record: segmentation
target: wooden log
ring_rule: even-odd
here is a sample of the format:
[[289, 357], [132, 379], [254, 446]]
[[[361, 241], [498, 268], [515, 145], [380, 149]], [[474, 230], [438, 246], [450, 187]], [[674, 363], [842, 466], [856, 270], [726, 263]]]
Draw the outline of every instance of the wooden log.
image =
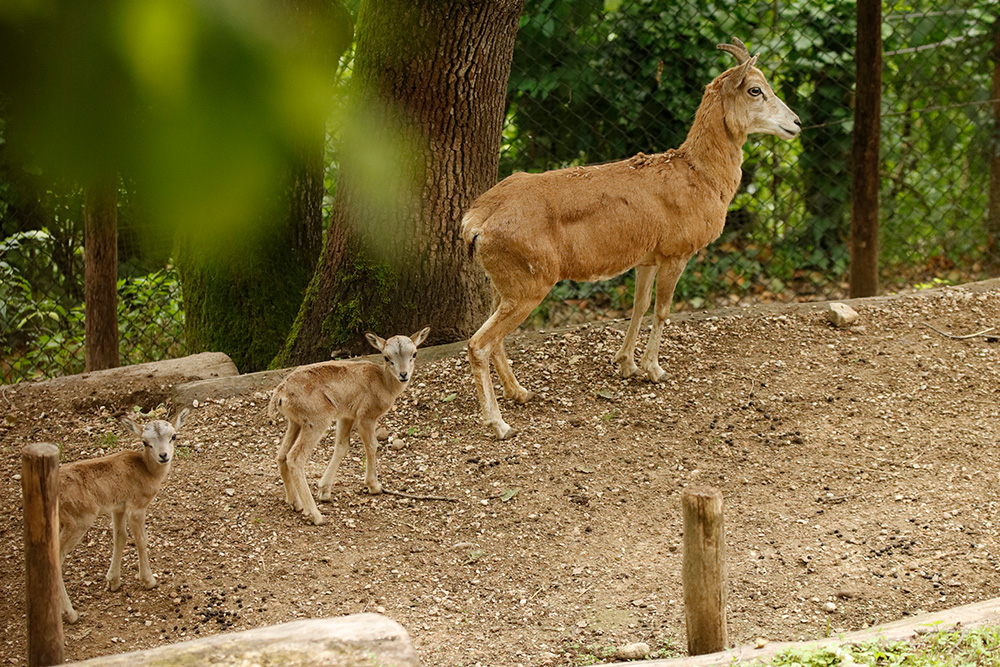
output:
[[226, 633], [141, 651], [95, 658], [72, 664], [78, 667], [147, 667], [169, 665], [211, 665], [215, 667], [244, 667], [249, 664], [291, 667], [419, 667], [417, 653], [406, 630], [396, 622], [379, 614], [364, 613], [341, 617], [313, 619], [231, 633]]
[[726, 573], [722, 494], [720, 490], [705, 486], [690, 486], [682, 491], [683, 525], [683, 552], [682, 579], [689, 654], [695, 656], [724, 650], [728, 642], [726, 616]]
[[28, 667], [40, 667], [61, 664], [64, 658], [64, 640], [61, 611], [59, 544], [58, 527], [58, 474], [59, 450], [54, 444], [38, 443], [24, 447], [22, 451], [22, 481], [25, 551]]

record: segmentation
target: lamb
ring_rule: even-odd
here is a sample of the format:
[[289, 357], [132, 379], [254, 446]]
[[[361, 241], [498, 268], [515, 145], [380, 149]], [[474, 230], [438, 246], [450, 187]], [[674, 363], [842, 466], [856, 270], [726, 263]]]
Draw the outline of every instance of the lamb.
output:
[[365, 482], [370, 494], [380, 494], [384, 490], [378, 480], [375, 430], [377, 420], [385, 414], [404, 390], [412, 376], [417, 349], [431, 331], [427, 326], [412, 336], [398, 335], [386, 340], [372, 333], [364, 334], [369, 343], [383, 354], [384, 362], [381, 366], [365, 360], [343, 360], [322, 362], [297, 368], [284, 379], [273, 392], [268, 409], [272, 420], [279, 412], [286, 417], [288, 424], [277, 453], [277, 461], [287, 503], [317, 525], [326, 523], [311, 494], [305, 475], [305, 468], [314, 449], [332, 423], [336, 421], [335, 449], [331, 460], [319, 483], [320, 500], [329, 500], [339, 466], [347, 451], [352, 427], [357, 426], [365, 451]]
[[[145, 519], [147, 507], [162, 486], [171, 468], [177, 434], [189, 409], [183, 409], [170, 421], [152, 420], [140, 429], [130, 418], [123, 418], [122, 423], [142, 439], [144, 449], [123, 451], [107, 456], [72, 463], [59, 467], [59, 527], [60, 563], [76, 547], [101, 513], [110, 514], [113, 534], [113, 548], [111, 564], [106, 576], [109, 591], [119, 590], [121, 583], [121, 561], [126, 539], [126, 522], [135, 542], [139, 560], [138, 580], [148, 589], [158, 585], [149, 565]], [[61, 586], [62, 608], [69, 623], [75, 623], [80, 616], [71, 605], [63, 580]]]
[[[522, 404], [533, 395], [516, 379], [504, 349], [503, 339], [521, 323], [559, 280], [600, 281], [636, 267], [635, 300], [632, 318], [623, 345], [614, 357], [623, 378], [638, 374], [640, 366], [650, 380], [658, 383], [667, 377], [658, 360], [662, 330], [669, 313], [676, 283], [691, 256], [721, 235], [729, 205], [740, 183], [743, 145], [751, 133], [767, 133], [789, 140], [800, 134], [800, 119], [775, 95], [744, 44], [736, 38], [733, 44], [717, 45], [739, 61], [708, 84], [686, 139], [678, 149], [606, 164], [511, 175], [482, 194], [463, 218], [461, 234], [471, 253], [475, 255], [493, 284], [494, 312], [469, 341], [468, 352], [483, 421], [501, 440], [510, 436], [513, 430], [502, 418], [490, 376], [490, 360], [495, 367], [506, 397]], [[655, 315], [648, 344], [637, 368], [634, 352], [641, 321], [650, 304], [654, 280], [656, 284]]]

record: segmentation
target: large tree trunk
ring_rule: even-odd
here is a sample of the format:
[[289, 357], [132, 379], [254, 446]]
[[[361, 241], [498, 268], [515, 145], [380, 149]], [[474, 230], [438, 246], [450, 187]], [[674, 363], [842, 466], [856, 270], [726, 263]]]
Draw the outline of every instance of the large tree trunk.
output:
[[488, 285], [459, 238], [461, 215], [476, 196], [495, 183], [506, 89], [522, 0], [367, 0], [359, 11], [355, 62], [350, 94], [353, 113], [344, 131], [337, 194], [322, 258], [285, 349], [274, 361], [275, 367], [327, 359], [332, 352], [364, 350], [362, 332], [371, 329], [384, 336], [414, 332], [430, 324], [432, 341], [442, 342], [468, 337], [486, 318], [489, 302]]
[[177, 261], [182, 281], [185, 310], [185, 335], [188, 349], [193, 352], [210, 351], [227, 353], [242, 372], [262, 371], [280, 349], [295, 318], [318, 259], [322, 242], [322, 202], [324, 194], [323, 133], [318, 131], [314, 146], [301, 151], [289, 171], [282, 200], [264, 216], [262, 223], [269, 229], [261, 238], [232, 238], [228, 244], [227, 252], [208, 262], [188, 238], [179, 243]]
[[[208, 261], [190, 239], [182, 239], [177, 259], [184, 292], [186, 342], [190, 351], [220, 351], [229, 355], [240, 370], [244, 372], [263, 370], [283, 345], [300, 307], [305, 289], [313, 275], [322, 249], [326, 127], [317, 121], [310, 142], [299, 147], [290, 160], [281, 195], [270, 210], [261, 212], [261, 236], [253, 238], [231, 238], [224, 253], [212, 252], [213, 260]], [[277, 0], [301, 32], [297, 36], [305, 44], [322, 43], [324, 62], [333, 72], [351, 41], [351, 17], [340, 0]]]

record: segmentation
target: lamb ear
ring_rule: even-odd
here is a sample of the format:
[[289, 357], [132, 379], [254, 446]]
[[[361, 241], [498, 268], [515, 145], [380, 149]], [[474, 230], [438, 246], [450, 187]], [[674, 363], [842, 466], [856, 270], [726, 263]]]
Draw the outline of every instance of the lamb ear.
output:
[[365, 336], [368, 342], [374, 347], [380, 351], [384, 351], [384, 348], [386, 344], [386, 341], [372, 332], [365, 332]]
[[142, 437], [142, 432], [140, 428], [128, 417], [121, 418], [121, 423], [127, 428], [135, 434]]
[[176, 431], [180, 430], [185, 417], [191, 411], [187, 408], [184, 408], [176, 415], [172, 421], [172, 424], [175, 430]]
[[419, 347], [419, 345], [428, 337], [430, 330], [430, 326], [425, 327], [418, 332], [409, 337], [414, 345]]

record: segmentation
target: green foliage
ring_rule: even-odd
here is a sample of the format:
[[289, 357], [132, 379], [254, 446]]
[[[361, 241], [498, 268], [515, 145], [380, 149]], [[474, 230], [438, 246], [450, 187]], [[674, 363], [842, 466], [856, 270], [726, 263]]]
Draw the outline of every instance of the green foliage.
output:
[[164, 229], [183, 228], [208, 247], [225, 250], [219, 240], [235, 229], [245, 236], [258, 233], [257, 211], [275, 197], [288, 156], [312, 138], [330, 110], [330, 92], [337, 59], [350, 38], [350, 20], [339, 2], [277, 3], [255, 0], [232, 2], [94, 0], [90, 2], [57, 1], [0, 5], [0, 87], [4, 92], [5, 131], [13, 161], [40, 169], [48, 182], [60, 178], [85, 186], [117, 173], [133, 181], [145, 204], [145, 214]]
[[[40, 379], [58, 375], [82, 372], [84, 365], [84, 303], [66, 283], [79, 279], [76, 275], [66, 278], [48, 258], [53, 254], [56, 240], [46, 229], [15, 234], [0, 241], [0, 378], [3, 382]], [[130, 364], [182, 356], [185, 351], [181, 343], [184, 319], [176, 270], [169, 267], [163, 270], [140, 276], [120, 278], [118, 282], [118, 321], [126, 324], [120, 327], [119, 346], [122, 364]], [[82, 249], [77, 246], [75, 253], [82, 255]]]

